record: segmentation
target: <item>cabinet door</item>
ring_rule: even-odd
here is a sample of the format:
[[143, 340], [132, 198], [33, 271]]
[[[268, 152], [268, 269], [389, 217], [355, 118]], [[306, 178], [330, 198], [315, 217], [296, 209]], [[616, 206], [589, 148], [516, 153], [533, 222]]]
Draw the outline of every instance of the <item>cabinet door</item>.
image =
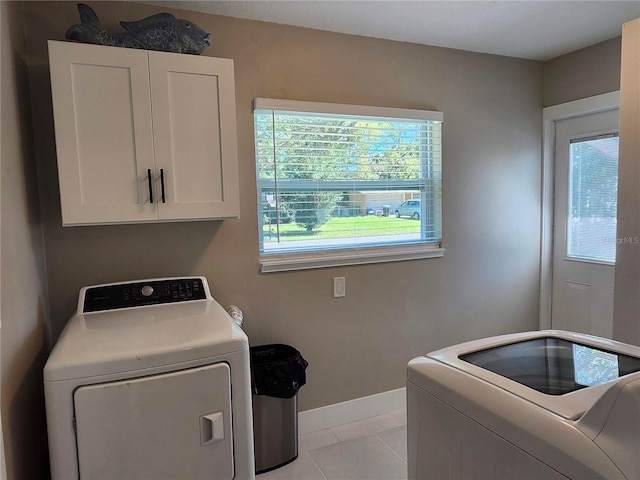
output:
[[230, 479], [234, 477], [233, 439], [231, 417], [231, 391], [229, 366], [225, 363], [218, 364], [154, 376], [80, 387], [74, 393], [74, 402], [80, 479], [130, 479], [143, 480], [172, 479]]
[[160, 194], [159, 220], [224, 218], [239, 216], [234, 74], [232, 60], [155, 52], [150, 52], [149, 56], [153, 118], [154, 144], [157, 173], [157, 190]]
[[153, 146], [147, 52], [133, 49], [115, 48], [65, 42], [50, 41], [49, 46], [51, 79], [63, 224], [71, 225], [149, 221], [157, 219], [156, 205], [150, 204], [149, 169], [153, 173]]

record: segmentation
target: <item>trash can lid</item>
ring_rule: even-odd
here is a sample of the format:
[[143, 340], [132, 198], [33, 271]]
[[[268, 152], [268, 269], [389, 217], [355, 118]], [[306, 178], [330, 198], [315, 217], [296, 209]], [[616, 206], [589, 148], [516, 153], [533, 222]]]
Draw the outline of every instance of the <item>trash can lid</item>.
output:
[[281, 344], [271, 344], [259, 346], [251, 347], [250, 348], [251, 365], [261, 365], [276, 362], [278, 362], [292, 358], [299, 354], [298, 350], [289, 345]]

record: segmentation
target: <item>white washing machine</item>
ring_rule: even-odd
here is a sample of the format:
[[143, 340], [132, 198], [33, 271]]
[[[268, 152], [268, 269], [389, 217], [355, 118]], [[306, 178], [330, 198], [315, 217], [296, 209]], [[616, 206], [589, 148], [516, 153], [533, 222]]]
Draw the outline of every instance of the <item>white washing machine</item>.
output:
[[52, 479], [56, 480], [83, 479], [254, 479], [254, 463], [248, 338], [244, 332], [212, 297], [205, 277], [183, 277], [84, 287], [80, 292], [77, 311], [63, 331], [44, 368], [44, 383]]
[[501, 336], [475, 341], [436, 351], [411, 360], [407, 373], [408, 467], [409, 479], [590, 479], [639, 479], [640, 473], [640, 347], [582, 334], [549, 330]]

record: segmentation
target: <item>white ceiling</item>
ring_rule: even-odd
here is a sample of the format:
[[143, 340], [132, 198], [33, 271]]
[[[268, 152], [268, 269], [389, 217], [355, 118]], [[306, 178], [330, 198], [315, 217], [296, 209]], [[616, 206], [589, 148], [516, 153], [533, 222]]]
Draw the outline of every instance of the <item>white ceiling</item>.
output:
[[620, 35], [622, 24], [640, 16], [640, 0], [626, 1], [607, 0], [603, 1], [570, 0], [566, 1], [547, 0], [543, 1], [515, 0], [508, 1], [460, 0], [438, 1], [416, 0], [410, 1], [366, 0], [244, 0], [207, 1], [174, 0], [146, 2], [155, 5], [311, 28], [493, 54], [537, 60], [546, 60]]

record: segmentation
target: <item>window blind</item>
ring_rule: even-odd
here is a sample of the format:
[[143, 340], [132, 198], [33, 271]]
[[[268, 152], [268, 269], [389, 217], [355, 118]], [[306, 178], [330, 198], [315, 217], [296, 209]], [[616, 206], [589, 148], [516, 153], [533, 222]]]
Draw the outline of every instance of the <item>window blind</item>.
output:
[[616, 250], [618, 163], [619, 138], [616, 133], [590, 138], [572, 140], [570, 145], [569, 198], [569, 211], [567, 245], [567, 254], [571, 257], [604, 262], [614, 263]]
[[260, 244], [261, 253], [294, 251], [305, 251], [412, 243], [432, 243], [438, 247], [441, 236], [442, 175], [441, 134], [442, 113], [428, 111], [256, 99], [254, 106], [254, 116]]

